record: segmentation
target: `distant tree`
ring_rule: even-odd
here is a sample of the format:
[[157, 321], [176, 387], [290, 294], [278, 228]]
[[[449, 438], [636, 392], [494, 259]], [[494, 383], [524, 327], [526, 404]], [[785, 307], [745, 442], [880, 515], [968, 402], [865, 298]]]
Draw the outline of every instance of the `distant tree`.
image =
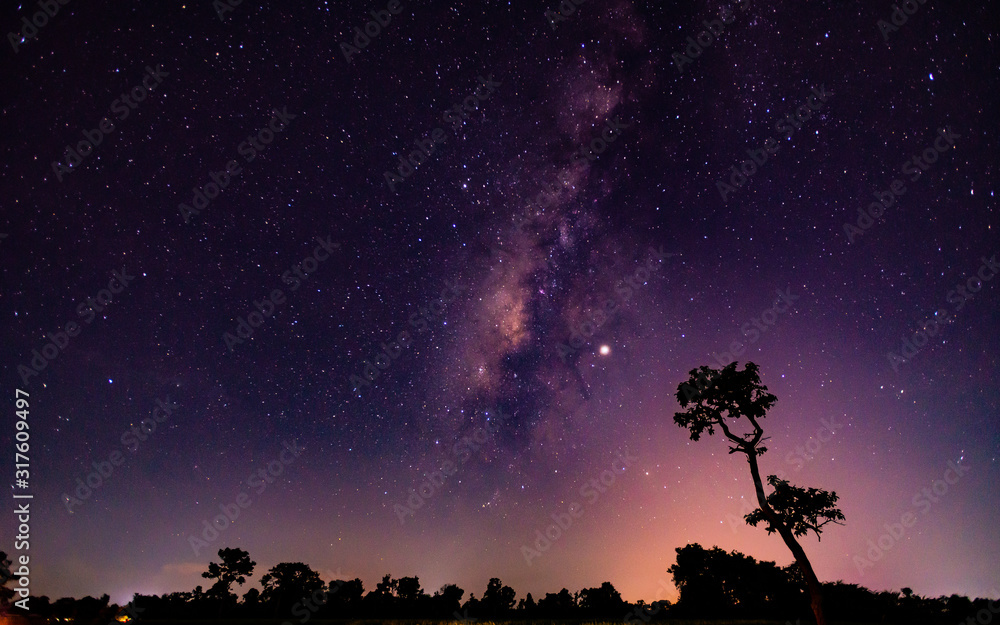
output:
[[967, 597], [953, 594], [945, 600], [945, 610], [950, 620], [956, 620], [963, 619], [972, 612], [972, 601]]
[[518, 603], [517, 610], [525, 613], [526, 617], [530, 615], [535, 611], [537, 607], [531, 593], [527, 593], [526, 597], [522, 598]]
[[709, 618], [720, 616], [733, 607], [733, 601], [728, 595], [724, 579], [727, 575], [726, 552], [716, 546], [707, 551], [700, 544], [694, 543], [681, 548], [676, 548], [676, 563], [667, 568], [679, 593], [678, 606], [688, 614], [695, 614]]
[[558, 593], [547, 593], [544, 598], [540, 599], [537, 606], [538, 612], [543, 616], [550, 618], [569, 618], [576, 615], [576, 602], [574, 597], [569, 593], [568, 589], [564, 588]]
[[435, 615], [440, 618], [452, 618], [461, 608], [461, 601], [465, 591], [456, 585], [452, 584], [447, 584], [442, 586], [439, 590], [435, 592], [432, 598], [432, 603]]
[[399, 615], [407, 617], [418, 617], [427, 616], [430, 609], [430, 598], [420, 586], [419, 577], [401, 577], [396, 582], [396, 611]]
[[365, 596], [364, 601], [366, 611], [369, 616], [373, 618], [380, 617], [390, 617], [396, 606], [396, 593], [398, 586], [398, 580], [392, 578], [390, 574], [383, 575], [382, 581], [376, 584], [376, 588]]
[[666, 599], [654, 601], [648, 606], [649, 614], [653, 615], [657, 615], [662, 619], [667, 618], [671, 613], [674, 607], [671, 601]]
[[589, 618], [619, 618], [627, 611], [628, 606], [622, 599], [620, 594], [614, 587], [611, 582], [606, 581], [598, 588], [588, 588], [580, 590], [578, 604], [580, 609], [586, 611]]
[[394, 579], [389, 574], [383, 575], [382, 582], [376, 584], [375, 592], [380, 595], [386, 597], [390, 597], [395, 595], [398, 585], [398, 580]]
[[396, 585], [396, 595], [401, 601], [408, 602], [416, 602], [422, 596], [426, 596], [420, 585], [418, 577], [404, 577], [398, 579]]
[[491, 578], [480, 602], [480, 608], [482, 616], [497, 617], [505, 615], [514, 609], [516, 593], [510, 586], [504, 586], [498, 578]]
[[293, 605], [304, 598], [311, 597], [313, 593], [324, 588], [325, 584], [318, 573], [305, 564], [298, 562], [292, 563], [286, 562], [275, 565], [261, 579], [262, 591], [260, 597], [261, 601], [274, 608], [275, 615], [289, 612]]
[[[871, 622], [883, 622], [898, 621], [901, 615], [898, 608], [898, 593], [883, 592], [877, 593], [856, 584], [849, 584], [838, 582], [824, 584], [824, 592], [829, 601], [829, 617], [837, 621], [848, 620]], [[937, 620], [932, 613], [921, 613], [920, 617], [907, 622], [932, 623]]]
[[247, 551], [237, 548], [223, 548], [218, 551], [220, 563], [211, 562], [207, 571], [202, 573], [203, 578], [216, 580], [209, 590], [208, 595], [221, 601], [220, 613], [224, 607], [233, 605], [236, 601], [236, 596], [232, 591], [233, 583], [243, 585], [247, 577], [252, 575], [256, 562], [251, 560]]
[[52, 607], [48, 596], [43, 595], [38, 597], [32, 597], [30, 603], [30, 610], [32, 614], [47, 618], [52, 616]]
[[726, 552], [717, 547], [706, 550], [696, 542], [677, 549], [676, 563], [668, 569], [680, 594], [677, 610], [689, 616], [719, 617], [726, 616], [743, 618], [786, 617], [788, 609], [794, 609], [801, 604], [802, 591], [787, 569], [783, 569], [772, 562], [760, 561], [736, 551]]
[[249, 607], [255, 607], [259, 605], [260, 601], [260, 591], [255, 588], [251, 588], [242, 596], [243, 604]]
[[92, 621], [103, 615], [108, 610], [110, 603], [110, 596], [104, 593], [100, 598], [95, 598], [91, 596], [87, 596], [76, 600], [75, 609], [75, 619], [79, 622], [84, 623]]
[[[769, 475], [768, 481], [776, 490], [769, 496], [765, 495], [757, 460], [767, 449], [761, 445], [764, 430], [759, 423], [777, 400], [760, 381], [757, 364], [747, 362], [743, 371], [736, 371], [737, 363], [733, 362], [719, 371], [706, 366], [689, 371], [689, 381], [679, 384], [676, 396], [681, 407], [688, 410], [675, 413], [674, 420], [677, 425], [689, 430], [691, 440], [697, 441], [704, 432], [713, 435], [717, 426], [730, 441], [730, 453], [742, 453], [747, 457], [759, 507], [745, 518], [752, 525], [766, 520], [768, 533], [777, 531], [801, 568], [811, 599], [811, 606], [817, 625], [826, 625], [823, 604], [822, 587], [802, 547], [796, 538], [811, 530], [818, 536], [826, 523], [844, 520], [842, 512], [832, 505], [838, 500], [836, 494], [816, 489], [801, 489]], [[753, 430], [742, 434], [733, 429], [744, 417]]]
[[52, 615], [56, 618], [62, 621], [73, 620], [75, 617], [75, 613], [76, 609], [75, 600], [71, 598], [63, 597], [52, 603]]
[[469, 598], [462, 606], [462, 611], [461, 615], [464, 616], [472, 615], [474, 616], [480, 614], [481, 610], [481, 601], [475, 597], [474, 593], [470, 593]]
[[9, 609], [11, 605], [11, 600], [15, 594], [14, 588], [7, 588], [9, 583], [16, 581], [17, 576], [13, 575], [10, 569], [12, 563], [5, 552], [0, 551], [0, 614], [5, 614]]
[[360, 615], [360, 609], [364, 594], [364, 583], [358, 578], [351, 580], [332, 580], [329, 584], [330, 593], [327, 600], [327, 604], [322, 611], [326, 618], [341, 618]]

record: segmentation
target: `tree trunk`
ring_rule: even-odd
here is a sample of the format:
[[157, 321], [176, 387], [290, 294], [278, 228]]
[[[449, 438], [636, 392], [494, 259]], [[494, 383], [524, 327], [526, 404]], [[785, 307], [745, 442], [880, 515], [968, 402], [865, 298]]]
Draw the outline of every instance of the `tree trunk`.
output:
[[778, 520], [774, 512], [767, 503], [754, 449], [751, 449], [747, 456], [755, 486], [758, 503], [766, 519], [772, 527], [776, 529], [786, 545], [792, 553], [805, 579], [811, 598], [811, 606], [817, 625], [827, 625], [823, 611], [822, 588], [803, 549], [794, 536], [790, 529]]

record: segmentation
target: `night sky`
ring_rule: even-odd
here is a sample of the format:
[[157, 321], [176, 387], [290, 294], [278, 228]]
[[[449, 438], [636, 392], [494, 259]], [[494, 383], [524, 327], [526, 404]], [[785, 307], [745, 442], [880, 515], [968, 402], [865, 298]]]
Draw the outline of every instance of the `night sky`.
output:
[[[694, 442], [673, 421], [677, 387], [694, 367], [753, 361], [778, 401], [766, 420], [762, 472], [837, 492], [848, 523], [804, 540], [819, 578], [932, 595], [1000, 596], [1000, 417], [997, 260], [998, 28], [992, 3], [913, 2], [897, 13], [888, 1], [746, 2], [417, 2], [237, 4], [67, 1], [51, 19], [35, 3], [4, 8], [0, 134], [0, 286], [3, 452], [13, 494], [32, 493], [30, 551], [15, 550], [14, 499], [7, 498], [1, 550], [31, 556], [33, 595], [113, 597], [192, 590], [220, 547], [242, 547], [259, 563], [253, 581], [279, 561], [304, 561], [328, 579], [418, 575], [428, 593], [451, 582], [479, 595], [494, 575], [523, 596], [613, 583], [629, 601], [677, 597], [668, 574], [676, 549], [692, 541], [787, 564], [792, 558], [778, 537], [742, 523], [754, 493], [746, 463], [717, 436]], [[23, 489], [13, 475], [16, 389], [30, 393], [30, 479]], [[539, 539], [556, 518], [573, 521], [550, 545]], [[226, 511], [217, 538], [205, 528]]]

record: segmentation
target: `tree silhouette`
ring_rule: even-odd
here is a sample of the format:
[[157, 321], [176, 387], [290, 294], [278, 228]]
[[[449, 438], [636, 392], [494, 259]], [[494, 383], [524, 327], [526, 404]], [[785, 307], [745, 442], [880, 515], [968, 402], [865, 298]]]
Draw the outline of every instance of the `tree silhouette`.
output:
[[15, 594], [14, 589], [6, 587], [8, 583], [17, 579], [17, 577], [11, 573], [10, 567], [12, 563], [5, 552], [0, 551], [0, 614], [6, 614], [10, 608], [11, 600]]
[[364, 594], [364, 583], [358, 578], [351, 580], [332, 580], [329, 584], [330, 593], [327, 603], [326, 612], [336, 618], [356, 615], [360, 609]]
[[520, 600], [517, 607], [518, 611], [524, 612], [526, 616], [530, 616], [536, 609], [536, 605], [531, 593], [529, 592], [526, 596]]
[[427, 611], [429, 604], [430, 598], [422, 589], [418, 577], [415, 576], [411, 577], [403, 577], [396, 580], [396, 612], [406, 615], [416, 615], [421, 614]]
[[211, 598], [217, 599], [219, 603], [219, 614], [221, 615], [226, 608], [231, 608], [236, 604], [237, 598], [231, 589], [234, 582], [240, 585], [244, 584], [247, 576], [251, 576], [256, 563], [250, 559], [247, 551], [237, 548], [221, 548], [218, 553], [221, 563], [211, 562], [207, 571], [202, 573], [203, 578], [216, 580], [205, 595]]
[[[571, 593], [566, 589], [548, 594], [536, 605], [529, 593], [514, 612], [503, 617], [503, 622], [605, 622], [616, 620], [637, 625], [670, 622], [709, 615], [744, 622], [782, 622], [791, 614], [807, 609], [809, 596], [799, 567], [794, 563], [784, 568], [737, 552], [691, 544], [677, 550], [677, 564], [670, 568], [682, 597], [676, 605], [664, 599], [648, 604], [623, 602], [610, 582]], [[464, 591], [452, 584], [445, 585], [432, 597], [405, 587], [416, 577], [396, 580], [397, 592], [388, 597], [402, 603], [398, 588], [404, 596], [417, 597], [418, 610], [411, 612], [399, 602], [393, 607], [394, 613], [390, 618], [365, 595], [361, 579], [331, 581], [324, 601], [324, 588], [305, 564], [285, 563], [272, 569], [265, 584], [271, 604], [264, 604], [263, 594], [252, 588], [234, 612], [230, 625], [258, 625], [268, 620], [263, 613], [278, 605], [295, 618], [287, 623], [309, 621], [308, 609], [324, 622], [371, 622], [404, 619], [414, 622], [491, 623], [483, 618], [487, 595], [507, 595], [504, 584], [492, 580], [482, 600], [473, 596], [460, 613], [456, 609]], [[983, 616], [996, 611], [994, 601], [986, 598], [973, 599], [956, 595], [924, 599], [905, 587], [902, 592], [874, 591], [855, 584], [838, 582], [823, 584], [828, 617], [836, 622], [893, 623], [917, 623], [931, 625], [984, 622]], [[199, 625], [206, 622], [206, 609], [217, 607], [218, 599], [203, 593], [200, 586], [192, 592], [174, 592], [160, 596], [136, 594], [130, 604], [129, 614], [140, 614], [143, 622]], [[47, 597], [31, 596], [28, 621], [42, 624], [46, 619], [94, 625], [112, 623], [123, 611], [102, 597], [61, 598], [51, 603]], [[611, 615], [601, 615], [602, 605]]]
[[[719, 370], [705, 366], [689, 371], [689, 381], [679, 384], [676, 396], [681, 407], [688, 410], [675, 413], [674, 420], [677, 425], [689, 430], [691, 440], [697, 441], [704, 432], [713, 435], [717, 426], [731, 443], [729, 453], [743, 453], [747, 458], [754, 484], [759, 508], [745, 517], [751, 526], [766, 520], [768, 532], [778, 532], [801, 570], [811, 597], [811, 606], [818, 625], [826, 625], [822, 597], [822, 588], [802, 547], [796, 539], [810, 530], [819, 535], [822, 525], [844, 519], [842, 512], [833, 506], [837, 499], [836, 494], [820, 490], [795, 487], [771, 475], [767, 480], [776, 490], [770, 497], [765, 495], [757, 460], [767, 449], [762, 445], [763, 429], [759, 422], [778, 399], [760, 382], [757, 364], [747, 362], [742, 372], [737, 370], [735, 361]], [[753, 430], [743, 435], [731, 429], [744, 417]]]
[[728, 573], [727, 553], [717, 547], [707, 550], [697, 543], [693, 543], [681, 548], [676, 548], [676, 563], [667, 568], [679, 592], [679, 607], [686, 612], [708, 618], [720, 616], [734, 604], [727, 591], [725, 579]]
[[769, 561], [760, 561], [736, 551], [726, 552], [717, 547], [705, 549], [697, 542], [676, 549], [676, 563], [667, 569], [679, 591], [678, 611], [692, 617], [709, 618], [729, 617], [758, 618], [783, 616], [789, 610], [804, 606], [802, 584], [784, 569]]
[[537, 604], [537, 610], [544, 616], [552, 618], [568, 618], [576, 615], [576, 602], [574, 596], [569, 593], [568, 589], [564, 588], [558, 593], [546, 593], [545, 597], [539, 600]]
[[380, 582], [376, 584], [376, 588], [364, 596], [364, 601], [369, 611], [381, 617], [388, 617], [394, 609], [396, 605], [396, 594], [398, 586], [398, 580], [392, 578], [391, 574], [385, 574]]
[[514, 608], [516, 592], [510, 587], [503, 585], [499, 578], [491, 578], [480, 602], [480, 608], [484, 616], [495, 617], [504, 615]]
[[449, 618], [461, 608], [461, 600], [464, 595], [465, 591], [461, 588], [454, 584], [444, 584], [439, 591], [435, 592], [432, 598], [432, 603], [436, 614]]
[[210, 562], [208, 570], [200, 575], [204, 578], [217, 580], [207, 594], [215, 596], [225, 601], [235, 597], [230, 588], [234, 582], [240, 585], [244, 584], [247, 576], [252, 576], [256, 562], [250, 560], [248, 552], [238, 548], [222, 548], [218, 552], [221, 563]]
[[294, 604], [304, 598], [311, 597], [313, 593], [324, 588], [325, 584], [318, 573], [305, 564], [299, 562], [293, 563], [286, 562], [275, 565], [261, 579], [262, 591], [260, 597], [261, 601], [273, 605], [276, 614], [289, 611]]
[[590, 618], [612, 618], [619, 617], [627, 611], [627, 605], [623, 600], [620, 594], [610, 581], [604, 581], [599, 588], [584, 588], [579, 591], [578, 600], [579, 607], [587, 613]]
[[[836, 493], [813, 488], [806, 489], [791, 485], [771, 474], [766, 481], [775, 489], [767, 498], [767, 502], [781, 524], [790, 529], [795, 536], [802, 536], [811, 530], [816, 534], [818, 541], [823, 526], [830, 522], [838, 524], [845, 518], [842, 512], [834, 505], [838, 499]], [[769, 535], [779, 529], [770, 523], [762, 509], [758, 508], [745, 516], [746, 523], [755, 527], [762, 521], [767, 521], [766, 529]]]
[[255, 608], [259, 606], [260, 600], [260, 591], [255, 588], [250, 588], [243, 596], [243, 604], [248, 607]]
[[396, 589], [396, 594], [399, 599], [404, 602], [415, 602], [425, 595], [421, 587], [418, 576], [412, 577], [402, 577], [397, 580]]
[[462, 606], [462, 612], [458, 619], [463, 620], [469, 619], [469, 614], [476, 615], [480, 613], [480, 600], [475, 597], [475, 594], [470, 592], [469, 598], [466, 601]]
[[383, 575], [382, 581], [376, 584], [376, 588], [373, 594], [385, 600], [388, 600], [395, 595], [398, 585], [398, 580], [392, 578], [390, 574]]

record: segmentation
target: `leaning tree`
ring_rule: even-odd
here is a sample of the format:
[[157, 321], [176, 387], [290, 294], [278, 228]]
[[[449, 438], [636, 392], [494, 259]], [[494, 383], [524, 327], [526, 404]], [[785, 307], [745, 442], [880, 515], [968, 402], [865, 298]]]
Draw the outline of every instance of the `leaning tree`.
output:
[[[719, 370], [704, 366], [689, 372], [691, 378], [678, 386], [677, 399], [684, 412], [675, 413], [674, 420], [677, 425], [689, 430], [691, 440], [698, 441], [703, 433], [714, 434], [717, 426], [730, 441], [730, 453], [743, 453], [749, 464], [759, 508], [744, 517], [752, 527], [764, 520], [768, 534], [777, 532], [791, 552], [804, 577], [811, 599], [811, 607], [818, 625], [826, 625], [822, 602], [822, 588], [802, 547], [796, 538], [811, 530], [819, 537], [822, 527], [828, 523], [840, 524], [845, 515], [834, 505], [838, 499], [836, 493], [813, 488], [803, 489], [771, 475], [766, 479], [774, 490], [766, 497], [756, 458], [767, 451], [763, 445], [763, 429], [760, 422], [777, 399], [760, 381], [757, 364], [748, 361], [741, 372], [736, 369], [738, 363], [734, 362]], [[744, 418], [752, 429], [748, 432], [740, 424]]]

